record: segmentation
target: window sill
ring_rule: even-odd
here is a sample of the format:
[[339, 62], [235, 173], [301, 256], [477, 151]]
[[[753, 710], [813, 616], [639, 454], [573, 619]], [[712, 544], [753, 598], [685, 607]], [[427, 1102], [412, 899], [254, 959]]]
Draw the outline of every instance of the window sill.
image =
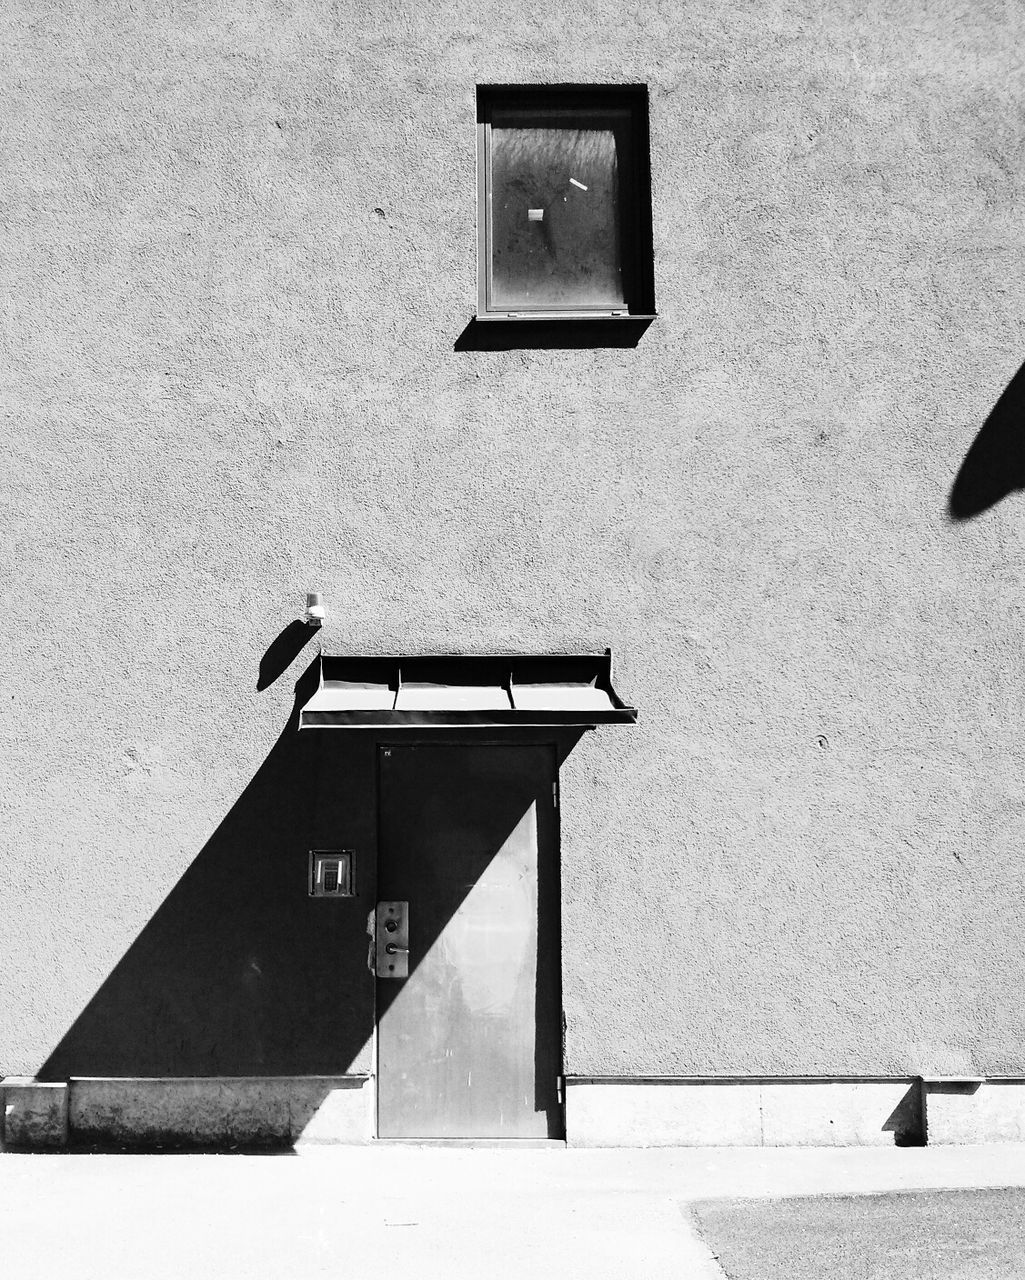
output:
[[657, 318], [657, 313], [611, 313], [589, 312], [501, 312], [479, 313], [473, 317], [474, 322], [491, 324], [496, 323], [579, 323], [584, 322], [606, 324], [636, 323], [641, 321], [649, 323]]
[[506, 315], [498, 313], [476, 314], [454, 344], [455, 351], [518, 349], [528, 348], [543, 349], [632, 348], [638, 345], [641, 337], [658, 315], [652, 314], [598, 315], [594, 313], [547, 313]]

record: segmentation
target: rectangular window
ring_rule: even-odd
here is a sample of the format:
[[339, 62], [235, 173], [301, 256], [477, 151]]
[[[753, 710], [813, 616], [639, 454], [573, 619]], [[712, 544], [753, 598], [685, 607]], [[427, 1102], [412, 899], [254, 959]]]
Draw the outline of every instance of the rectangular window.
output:
[[593, 88], [483, 87], [478, 89], [479, 257], [479, 319], [551, 319], [636, 317], [653, 313], [651, 210], [647, 122], [647, 93], [645, 87]]

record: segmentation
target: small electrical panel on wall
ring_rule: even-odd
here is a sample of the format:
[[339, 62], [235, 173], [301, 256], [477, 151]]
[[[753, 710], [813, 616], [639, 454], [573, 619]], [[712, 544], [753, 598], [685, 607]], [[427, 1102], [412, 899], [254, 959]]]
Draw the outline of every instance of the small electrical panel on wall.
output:
[[309, 895], [315, 897], [337, 898], [355, 896], [354, 871], [354, 852], [350, 850], [311, 850], [309, 854]]

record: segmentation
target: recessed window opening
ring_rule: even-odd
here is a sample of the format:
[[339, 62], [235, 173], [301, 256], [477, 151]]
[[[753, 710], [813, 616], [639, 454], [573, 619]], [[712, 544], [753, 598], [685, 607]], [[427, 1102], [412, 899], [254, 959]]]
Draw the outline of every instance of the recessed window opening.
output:
[[478, 89], [479, 233], [479, 318], [613, 318], [653, 313], [650, 189], [646, 89], [493, 87]]

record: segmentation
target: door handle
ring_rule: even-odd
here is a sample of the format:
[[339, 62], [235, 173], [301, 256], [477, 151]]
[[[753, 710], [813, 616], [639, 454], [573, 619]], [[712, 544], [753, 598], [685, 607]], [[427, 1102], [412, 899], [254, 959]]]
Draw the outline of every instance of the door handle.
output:
[[403, 979], [408, 977], [409, 935], [409, 904], [405, 901], [386, 901], [377, 903], [375, 914], [374, 966], [377, 977], [384, 979]]

